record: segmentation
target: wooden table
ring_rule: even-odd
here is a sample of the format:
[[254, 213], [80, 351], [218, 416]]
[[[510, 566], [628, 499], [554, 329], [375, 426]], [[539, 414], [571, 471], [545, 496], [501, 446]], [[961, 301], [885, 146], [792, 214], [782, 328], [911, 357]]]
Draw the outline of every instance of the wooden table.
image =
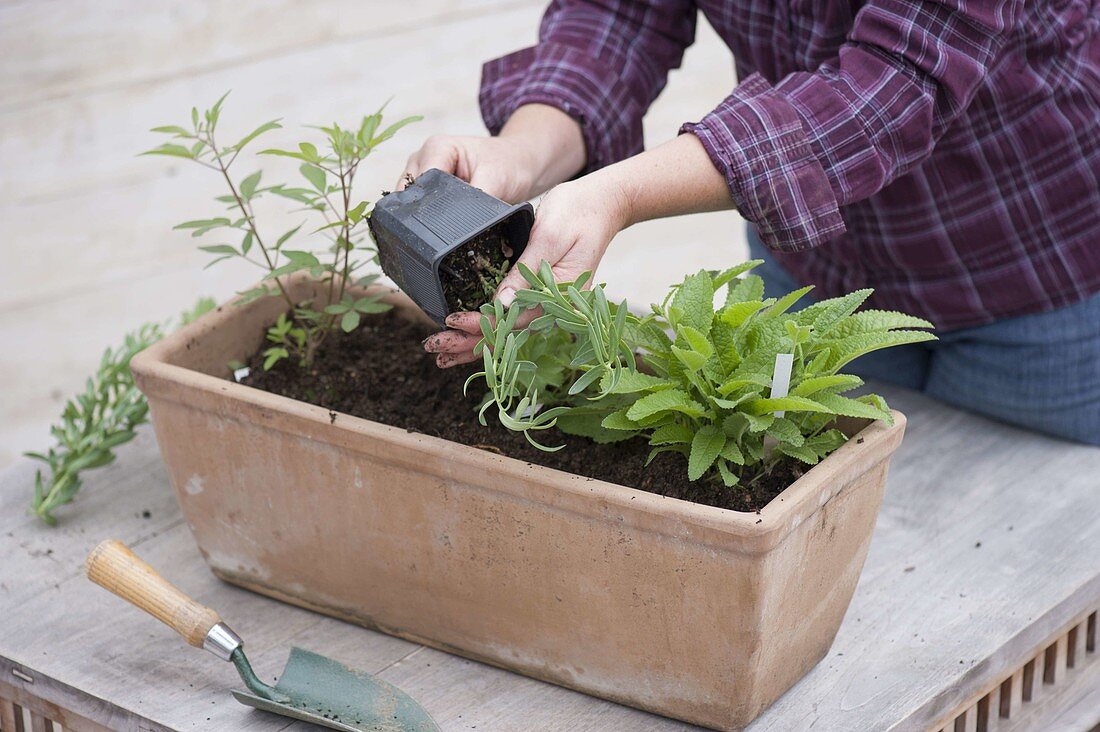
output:
[[[806, 730], [1090, 730], [1100, 721], [1100, 655], [1096, 652], [1100, 583], [1100, 450], [1047, 439], [943, 407], [911, 392], [883, 390], [910, 418], [908, 435], [894, 462], [884, 505], [864, 573], [829, 656], [750, 727], [751, 732]], [[325, 654], [394, 682], [424, 704], [445, 730], [688, 730], [684, 725], [284, 605], [220, 582], [207, 571], [176, 506], [151, 433], [146, 429], [134, 443], [123, 448], [116, 464], [89, 475], [77, 505], [61, 512], [62, 526], [49, 529], [26, 512], [34, 471], [31, 462], [20, 462], [0, 476], [0, 722], [3, 731], [24, 729], [51, 729], [50, 719], [71, 730], [305, 730], [309, 727], [237, 705], [226, 691], [240, 684], [232, 667], [183, 644], [172, 632], [83, 579], [82, 560], [92, 546], [105, 537], [121, 538], [188, 593], [216, 609], [244, 638], [261, 675], [278, 674], [292, 643]]]

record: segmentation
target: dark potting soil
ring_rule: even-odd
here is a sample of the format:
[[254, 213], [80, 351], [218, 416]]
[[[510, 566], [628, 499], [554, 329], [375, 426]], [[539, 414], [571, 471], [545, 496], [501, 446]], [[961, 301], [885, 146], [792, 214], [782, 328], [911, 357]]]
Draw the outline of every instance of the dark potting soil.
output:
[[462, 386], [477, 365], [439, 370], [432, 356], [424, 352], [420, 341], [431, 332], [389, 313], [369, 318], [354, 333], [333, 332], [321, 347], [312, 368], [303, 369], [287, 358], [265, 373], [260, 355], [253, 356], [244, 384], [327, 408], [334, 424], [342, 412], [415, 432], [431, 435], [529, 462], [662, 495], [749, 513], [763, 507], [804, 472], [798, 463], [783, 463], [749, 489], [739, 486], [732, 489], [711, 481], [688, 482], [684, 457], [674, 453], [662, 453], [646, 468], [645, 461], [650, 449], [642, 438], [602, 445], [552, 429], [538, 433], [541, 444], [554, 446], [565, 443], [567, 448], [548, 454], [529, 445], [523, 435], [506, 429], [489, 413], [487, 427], [480, 426], [475, 410], [484, 391], [474, 387], [469, 397], [463, 397]]
[[497, 287], [507, 272], [512, 252], [502, 225], [497, 225], [450, 252], [439, 265], [440, 279], [450, 312], [474, 311], [491, 299]]

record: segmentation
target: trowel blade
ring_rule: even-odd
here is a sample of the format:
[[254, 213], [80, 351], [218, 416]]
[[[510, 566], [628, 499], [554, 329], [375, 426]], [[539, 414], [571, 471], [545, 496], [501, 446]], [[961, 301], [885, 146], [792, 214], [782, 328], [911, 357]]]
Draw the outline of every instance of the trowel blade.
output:
[[356, 671], [326, 657], [294, 647], [275, 689], [291, 699], [287, 704], [270, 701], [247, 692], [234, 690], [233, 695], [240, 703], [263, 710], [347, 732], [438, 732], [439, 728], [425, 710], [414, 700], [395, 686], [372, 675]]

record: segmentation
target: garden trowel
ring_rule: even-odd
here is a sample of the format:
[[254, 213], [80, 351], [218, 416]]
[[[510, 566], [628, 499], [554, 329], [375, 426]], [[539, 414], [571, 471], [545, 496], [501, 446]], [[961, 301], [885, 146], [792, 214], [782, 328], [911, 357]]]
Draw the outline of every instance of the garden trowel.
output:
[[220, 618], [217, 613], [193, 600], [163, 578], [150, 566], [117, 540], [105, 540], [92, 550], [85, 563], [89, 579], [160, 620], [176, 631], [191, 645], [204, 648], [224, 660], [233, 661], [249, 692], [233, 690], [232, 695], [243, 704], [281, 715], [348, 732], [439, 732], [437, 725], [420, 705], [396, 687], [376, 677], [350, 669], [331, 659], [294, 647], [275, 687], [260, 682], [244, 654], [242, 641]]

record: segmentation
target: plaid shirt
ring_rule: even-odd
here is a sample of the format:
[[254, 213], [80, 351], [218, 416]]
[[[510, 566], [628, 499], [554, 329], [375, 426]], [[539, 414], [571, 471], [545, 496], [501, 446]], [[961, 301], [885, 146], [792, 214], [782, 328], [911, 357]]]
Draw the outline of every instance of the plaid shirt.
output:
[[1100, 1], [1084, 0], [554, 0], [543, 19], [538, 45], [485, 64], [480, 102], [485, 120], [494, 134], [521, 103], [541, 102], [556, 106], [581, 121], [591, 170], [642, 151], [642, 117], [693, 40], [697, 6], [733, 51], [741, 83], [708, 116], [681, 129], [696, 135], [728, 182], [734, 204], [791, 273], [826, 296], [874, 286], [874, 305], [920, 315], [947, 329], [979, 325], [1010, 316], [1045, 311], [1082, 300], [1100, 288]]

